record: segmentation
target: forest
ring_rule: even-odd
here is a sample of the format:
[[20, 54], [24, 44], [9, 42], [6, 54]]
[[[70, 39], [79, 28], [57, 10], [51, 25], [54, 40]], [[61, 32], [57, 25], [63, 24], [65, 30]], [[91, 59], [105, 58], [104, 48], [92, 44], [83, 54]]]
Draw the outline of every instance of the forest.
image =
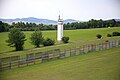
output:
[[[64, 30], [68, 30], [81, 29], [86, 29], [95, 28], [99, 28], [114, 27], [120, 27], [120, 21], [116, 21], [115, 19], [108, 20], [104, 20], [100, 19], [101, 20], [92, 19], [86, 22], [78, 22], [68, 23], [64, 23]], [[49, 24], [44, 24], [40, 23], [40, 24], [25, 22], [15, 22], [17, 23], [13, 22], [12, 24], [5, 23], [1, 21], [0, 22], [0, 32], [5, 32], [10, 31], [8, 30], [14, 27], [20, 29], [22, 31], [27, 31], [42, 30], [56, 30], [57, 29], [57, 25], [51, 24], [47, 25]]]

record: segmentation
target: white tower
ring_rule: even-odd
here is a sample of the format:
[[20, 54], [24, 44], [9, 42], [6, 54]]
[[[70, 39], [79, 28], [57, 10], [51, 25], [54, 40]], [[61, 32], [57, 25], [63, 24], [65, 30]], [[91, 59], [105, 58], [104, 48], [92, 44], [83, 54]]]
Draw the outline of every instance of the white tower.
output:
[[63, 19], [60, 19], [60, 14], [58, 20], [57, 33], [57, 40], [60, 41], [62, 40], [63, 34]]

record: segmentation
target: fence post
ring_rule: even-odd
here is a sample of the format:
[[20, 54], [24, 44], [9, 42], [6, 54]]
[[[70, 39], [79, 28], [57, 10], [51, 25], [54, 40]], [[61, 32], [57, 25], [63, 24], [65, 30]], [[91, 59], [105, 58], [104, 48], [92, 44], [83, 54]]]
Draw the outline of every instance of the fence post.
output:
[[97, 45], [95, 43], [95, 50], [93, 51], [97, 51]]
[[75, 56], [77, 53], [77, 47], [73, 48], [75, 49]]
[[109, 49], [108, 45], [108, 41], [106, 44], [107, 48], [108, 49]]
[[12, 60], [10, 56], [9, 61], [10, 68], [11, 70], [12, 66], [11, 63], [12, 65]]
[[118, 48], [118, 40], [116, 40], [116, 44]]
[[89, 53], [89, 47], [90, 49], [89, 45], [90, 44], [87, 45], [88, 51]]
[[113, 45], [114, 41], [112, 41], [112, 47], [113, 49]]
[[93, 44], [91, 44], [91, 50], [93, 53]]
[[18, 63], [17, 61], [18, 67], [19, 69], [19, 66], [20, 56], [18, 58]]
[[0, 71], [2, 71], [2, 59], [0, 57]]
[[70, 47], [70, 56], [72, 56], [72, 49]]
[[109, 49], [112, 48], [112, 41], [110, 41], [109, 44]]
[[76, 55], [79, 55], [80, 51], [80, 47], [76, 47], [76, 52], [77, 50]]
[[35, 53], [33, 53], [33, 59], [35, 65]]
[[84, 52], [84, 50], [83, 45], [80, 50], [80, 54], [83, 54]]
[[118, 42], [118, 43], [120, 47], [120, 39]]
[[99, 52], [101, 49], [101, 43], [99, 43]]
[[107, 48], [107, 43], [105, 43], [105, 51]]
[[65, 53], [64, 50], [60, 50], [60, 58], [64, 58], [65, 57]]
[[99, 51], [99, 43], [97, 43], [97, 51]]
[[85, 53], [85, 46], [83, 44], [83, 53]]
[[79, 46], [79, 56], [81, 53], [81, 46]]

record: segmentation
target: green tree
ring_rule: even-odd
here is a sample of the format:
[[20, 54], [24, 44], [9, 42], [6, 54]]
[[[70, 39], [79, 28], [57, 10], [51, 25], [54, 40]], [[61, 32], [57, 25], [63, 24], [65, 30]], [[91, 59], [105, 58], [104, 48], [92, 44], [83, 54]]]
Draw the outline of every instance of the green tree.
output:
[[17, 48], [16, 49], [16, 51], [18, 51], [23, 50], [24, 41], [26, 41], [24, 33], [20, 31], [20, 30], [16, 28], [12, 28], [11, 30], [10, 28], [10, 33], [8, 35], [8, 40], [6, 41], [8, 44], [8, 46], [13, 47]]
[[5, 27], [3, 25], [2, 21], [0, 21], [0, 32], [4, 32], [5, 31]]
[[101, 28], [103, 27], [103, 20], [101, 19], [99, 20], [98, 21], [98, 27]]
[[7, 23], [3, 23], [5, 22], [0, 21], [0, 32], [4, 32], [9, 31], [9, 29], [10, 25]]
[[68, 43], [69, 41], [69, 37], [62, 37], [63, 44], [64, 43]]
[[41, 31], [37, 31], [36, 29], [36, 31], [32, 33], [30, 39], [32, 44], [36, 46], [34, 47], [39, 47], [40, 45], [40, 43], [41, 45], [43, 41], [42, 32]]

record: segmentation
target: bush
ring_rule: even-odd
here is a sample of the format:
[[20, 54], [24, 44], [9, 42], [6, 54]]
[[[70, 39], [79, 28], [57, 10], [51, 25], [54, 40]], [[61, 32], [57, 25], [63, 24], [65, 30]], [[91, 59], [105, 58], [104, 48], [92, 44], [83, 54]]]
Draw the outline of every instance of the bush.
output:
[[99, 39], [103, 38], [102, 37], [102, 35], [98, 34], [95, 36]]
[[69, 37], [62, 37], [63, 44], [64, 43], [68, 43], [69, 39]]
[[45, 39], [43, 41], [43, 46], [50, 46], [55, 44], [55, 41], [49, 38]]
[[120, 32], [114, 32], [113, 31], [112, 36], [120, 36]]
[[111, 34], [107, 34], [107, 37], [112, 37], [112, 35]]
[[109, 40], [104, 41], [107, 42], [109, 42]]

